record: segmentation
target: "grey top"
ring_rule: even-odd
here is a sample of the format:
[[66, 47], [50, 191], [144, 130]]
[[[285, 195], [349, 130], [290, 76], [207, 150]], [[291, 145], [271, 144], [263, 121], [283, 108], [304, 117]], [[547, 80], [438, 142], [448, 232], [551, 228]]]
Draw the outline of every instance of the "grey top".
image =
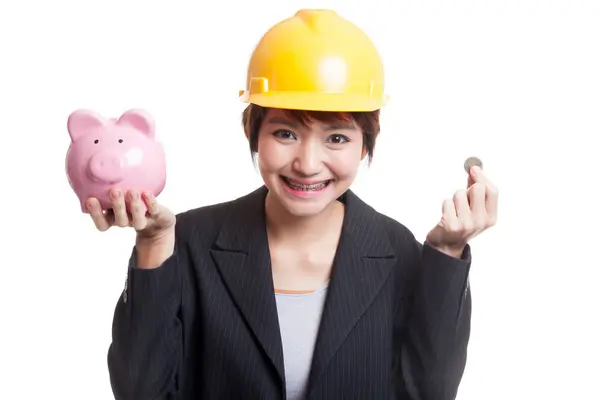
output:
[[297, 293], [282, 291], [276, 291], [276, 301], [282, 341], [284, 360], [287, 400], [303, 400], [306, 395], [305, 391], [310, 372], [314, 348], [318, 332], [327, 291], [328, 283], [314, 292]]

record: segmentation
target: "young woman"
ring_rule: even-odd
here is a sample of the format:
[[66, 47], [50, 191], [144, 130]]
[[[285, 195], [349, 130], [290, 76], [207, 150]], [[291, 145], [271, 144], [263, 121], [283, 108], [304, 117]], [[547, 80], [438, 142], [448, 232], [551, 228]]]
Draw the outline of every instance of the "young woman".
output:
[[243, 115], [243, 127], [265, 185], [237, 200], [174, 214], [148, 194], [112, 188], [113, 210], [103, 213], [96, 199], [88, 199], [89, 213], [100, 231], [115, 226], [136, 228], [137, 238], [130, 262], [126, 287], [116, 306], [108, 366], [116, 400], [151, 399], [376, 399], [437, 400], [454, 399], [465, 367], [470, 328], [471, 299], [468, 278], [471, 263], [468, 241], [496, 222], [497, 190], [478, 167], [471, 169], [468, 187], [444, 202], [441, 220], [421, 245], [406, 227], [374, 210], [349, 189], [362, 160], [371, 158], [379, 130], [379, 110], [384, 104], [382, 63], [376, 49], [361, 30], [329, 10], [303, 10], [272, 28], [262, 38], [249, 63], [247, 89], [242, 98], [250, 103]]

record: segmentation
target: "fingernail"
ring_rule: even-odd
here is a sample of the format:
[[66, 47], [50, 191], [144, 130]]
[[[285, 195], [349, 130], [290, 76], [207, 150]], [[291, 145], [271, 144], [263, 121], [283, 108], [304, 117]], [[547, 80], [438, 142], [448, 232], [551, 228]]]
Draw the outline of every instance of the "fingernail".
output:
[[132, 199], [138, 199], [139, 197], [139, 193], [136, 191], [131, 191], [130, 194]]

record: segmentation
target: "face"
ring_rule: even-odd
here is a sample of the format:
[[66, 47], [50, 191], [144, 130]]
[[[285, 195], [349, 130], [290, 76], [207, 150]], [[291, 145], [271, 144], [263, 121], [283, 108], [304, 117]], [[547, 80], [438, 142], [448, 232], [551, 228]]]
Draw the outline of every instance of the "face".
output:
[[366, 153], [363, 148], [362, 132], [354, 123], [345, 121], [330, 123], [311, 121], [305, 125], [289, 117], [281, 110], [271, 109], [265, 117], [259, 132], [258, 149], [258, 166], [265, 184], [269, 189], [269, 195], [290, 214], [299, 217], [305, 217], [319, 214], [330, 207], [349, 187], [355, 179], [360, 163]]

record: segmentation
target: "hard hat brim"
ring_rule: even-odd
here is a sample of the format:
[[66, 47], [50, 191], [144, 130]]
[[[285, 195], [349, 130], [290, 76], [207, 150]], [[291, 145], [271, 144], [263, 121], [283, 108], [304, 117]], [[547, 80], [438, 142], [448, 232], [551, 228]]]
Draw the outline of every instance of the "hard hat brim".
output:
[[249, 94], [242, 92], [240, 99], [247, 103], [252, 103], [264, 107], [295, 110], [314, 111], [337, 112], [368, 112], [377, 110], [383, 108], [388, 101], [388, 97], [383, 99], [362, 95], [327, 93], [293, 92], [272, 92], [257, 94]]

